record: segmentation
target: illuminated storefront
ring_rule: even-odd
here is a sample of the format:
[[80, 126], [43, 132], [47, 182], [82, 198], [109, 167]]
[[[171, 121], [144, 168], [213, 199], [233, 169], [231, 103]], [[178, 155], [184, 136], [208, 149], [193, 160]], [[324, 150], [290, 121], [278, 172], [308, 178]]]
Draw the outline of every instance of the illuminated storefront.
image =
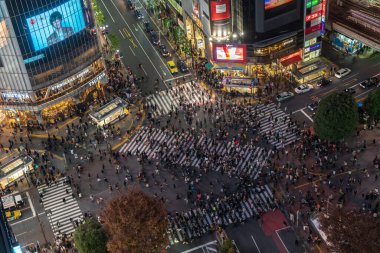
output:
[[127, 106], [128, 108], [128, 104], [124, 100], [120, 98], [117, 98], [103, 106], [95, 110], [89, 114], [90, 118], [95, 122], [97, 126], [103, 127], [104, 126], [115, 122], [127, 115], [128, 111]]
[[363, 48], [363, 44], [359, 41], [355, 39], [350, 38], [342, 34], [337, 32], [333, 32], [332, 35], [332, 43], [334, 46], [347, 53], [355, 54], [356, 53], [361, 49]]
[[12, 184], [16, 181], [21, 178], [24, 178], [29, 172], [33, 170], [33, 159], [29, 156], [23, 156], [15, 159], [7, 163], [0, 168], [0, 185], [1, 189], [3, 189], [8, 186]]

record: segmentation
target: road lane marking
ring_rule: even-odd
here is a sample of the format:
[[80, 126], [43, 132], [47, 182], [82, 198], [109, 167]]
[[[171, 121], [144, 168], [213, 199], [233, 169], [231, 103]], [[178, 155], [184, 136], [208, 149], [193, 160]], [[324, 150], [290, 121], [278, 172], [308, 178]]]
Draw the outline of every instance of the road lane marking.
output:
[[32, 212], [34, 218], [36, 216], [36, 212], [31, 199], [29, 192], [26, 192], [27, 197], [29, 204], [30, 207]]
[[[146, 52], [139, 41], [138, 41], [136, 36], [132, 33], [137, 42], [140, 46], [142, 50], [147, 57], [150, 62], [156, 71], [158, 75], [161, 78], [159, 79], [163, 79], [161, 75], [156, 67], [153, 63], [151, 59]], [[117, 11], [128, 28], [128, 29], [132, 31], [132, 30], [130, 26], [128, 24], [120, 11], [115, 4], [113, 0], [109, 1], [111, 2]], [[145, 33], [144, 34], [146, 37]]]
[[141, 66], [141, 68], [145, 74], [147, 76], [148, 76], [146, 71], [145, 70], [143, 66]]
[[279, 234], [278, 231], [282, 230], [280, 229], [275, 231], [279, 239], [287, 253], [289, 253], [289, 251], [286, 246]]
[[137, 33], [138, 30], [136, 26], [134, 25], [136, 24], [132, 24], [132, 25]]
[[121, 30], [119, 28], [119, 31], [120, 33], [123, 38], [124, 40], [125, 38], [125, 37]]
[[210, 245], [215, 244], [218, 242], [215, 240], [210, 242], [209, 242], [198, 246], [182, 252], [180, 253], [189, 253], [194, 251], [198, 249], [200, 249], [204, 247]]
[[346, 86], [351, 84], [359, 80], [356, 78], [354, 78], [354, 79], [348, 82], [343, 83], [343, 86]]
[[113, 22], [114, 24], [115, 22], [115, 21], [113, 17], [107, 7], [104, 3], [103, 0], [101, 0], [101, 1], [105, 8], [111, 18]]
[[251, 234], [251, 237], [259, 253], [261, 253], [261, 252], [253, 236]]
[[314, 122], [312, 118], [302, 109], [299, 111], [304, 114], [311, 122]]
[[[134, 52], [131, 47], [132, 46], [129, 46], [130, 50], [131, 50], [133, 55], [136, 56]], [[145, 72], [145, 71], [144, 70], [144, 72]]]
[[326, 92], [320, 94], [320, 96], [326, 96], [326, 95], [331, 93], [337, 91], [337, 88], [336, 87]]
[[183, 75], [171, 78], [164, 81], [165, 82], [167, 82], [172, 81], [177, 79], [182, 78], [193, 75], [190, 73], [187, 74]]
[[21, 223], [22, 223], [31, 219], [36, 218], [34, 217], [29, 217], [27, 218], [26, 218], [17, 222], [15, 222], [9, 225], [13, 226]]
[[361, 93], [354, 97], [356, 98], [360, 97], [374, 90], [375, 90], [375, 88], [371, 88], [373, 89], [370, 89], [366, 91]]

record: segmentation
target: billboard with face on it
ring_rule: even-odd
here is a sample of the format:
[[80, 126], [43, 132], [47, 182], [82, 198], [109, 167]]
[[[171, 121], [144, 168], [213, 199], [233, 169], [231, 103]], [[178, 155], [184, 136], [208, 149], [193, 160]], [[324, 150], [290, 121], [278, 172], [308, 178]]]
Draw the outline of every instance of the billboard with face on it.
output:
[[225, 20], [231, 18], [230, 5], [230, 0], [212, 0], [210, 1], [211, 11], [211, 20], [214, 21]]
[[79, 0], [69, 0], [63, 4], [51, 9], [34, 16], [27, 18], [28, 28], [33, 46], [35, 51], [40, 50], [64, 40], [77, 33], [85, 28], [85, 23], [81, 4]]
[[280, 6], [294, 1], [295, 0], [265, 0], [265, 8], [264, 6], [265, 10], [267, 10], [272, 9]]
[[213, 53], [214, 59], [215, 61], [228, 62], [246, 62], [246, 45], [240, 45], [220, 44], [214, 44], [213, 47]]

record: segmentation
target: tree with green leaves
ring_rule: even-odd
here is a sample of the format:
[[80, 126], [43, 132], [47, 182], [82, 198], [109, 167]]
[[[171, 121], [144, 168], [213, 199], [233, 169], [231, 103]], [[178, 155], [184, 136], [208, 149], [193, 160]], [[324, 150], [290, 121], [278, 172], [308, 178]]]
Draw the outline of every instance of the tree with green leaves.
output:
[[103, 13], [99, 7], [96, 0], [92, 0], [93, 5], [93, 9], [96, 23], [100, 26], [103, 26], [105, 23], [105, 18]]
[[75, 230], [74, 237], [75, 245], [79, 253], [106, 253], [107, 251], [106, 249], [107, 237], [105, 232], [101, 225], [96, 221], [92, 219], [88, 219]]
[[372, 121], [378, 122], [380, 119], [380, 90], [377, 89], [377, 90], [372, 91], [365, 100], [363, 106], [365, 111], [370, 117], [371, 121], [374, 120]]
[[120, 45], [120, 41], [118, 37], [113, 33], [109, 33], [108, 38], [110, 42], [111, 46], [111, 50], [114, 51], [118, 49], [119, 49]]
[[353, 133], [356, 129], [358, 124], [358, 111], [356, 103], [354, 99], [350, 94], [346, 93], [338, 92], [340, 93], [334, 93], [325, 98], [321, 101], [319, 106], [316, 112], [314, 124], [315, 131], [318, 136], [322, 139], [333, 141], [339, 141]]

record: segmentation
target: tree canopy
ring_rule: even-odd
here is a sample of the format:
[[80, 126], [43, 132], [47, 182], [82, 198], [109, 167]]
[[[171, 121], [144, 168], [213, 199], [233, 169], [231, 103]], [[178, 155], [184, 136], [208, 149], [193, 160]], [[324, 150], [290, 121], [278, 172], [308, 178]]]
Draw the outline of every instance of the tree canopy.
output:
[[366, 111], [371, 118], [372, 120], [379, 121], [380, 119], [380, 90], [376, 89], [370, 93], [364, 102], [363, 106], [365, 111]]
[[107, 245], [107, 249], [112, 253], [123, 253], [127, 252], [134, 253], [153, 253], [165, 248], [168, 242], [167, 235], [168, 222], [166, 209], [160, 201], [149, 196], [139, 189], [135, 188], [130, 190], [125, 194], [117, 196], [110, 201], [102, 211], [101, 217], [104, 222], [105, 228], [109, 238]]
[[328, 218], [324, 217], [321, 218], [321, 223], [323, 231], [326, 233], [328, 240], [331, 244], [331, 247], [338, 252], [343, 253], [350, 253], [355, 252], [368, 253], [379, 252], [380, 246], [380, 219], [369, 214], [355, 211], [348, 211], [338, 208], [331, 213], [331, 214]]
[[348, 136], [354, 132], [358, 124], [358, 112], [356, 103], [354, 99], [350, 94], [346, 93], [333, 93], [321, 101], [319, 106], [316, 112], [315, 119], [314, 123], [315, 131], [320, 138], [331, 141], [337, 141], [342, 139]]
[[105, 232], [101, 225], [96, 221], [92, 219], [88, 219], [85, 223], [79, 226], [76, 230], [74, 234], [74, 239], [76, 247], [79, 253], [106, 253], [107, 251], [106, 249], [107, 237]]

